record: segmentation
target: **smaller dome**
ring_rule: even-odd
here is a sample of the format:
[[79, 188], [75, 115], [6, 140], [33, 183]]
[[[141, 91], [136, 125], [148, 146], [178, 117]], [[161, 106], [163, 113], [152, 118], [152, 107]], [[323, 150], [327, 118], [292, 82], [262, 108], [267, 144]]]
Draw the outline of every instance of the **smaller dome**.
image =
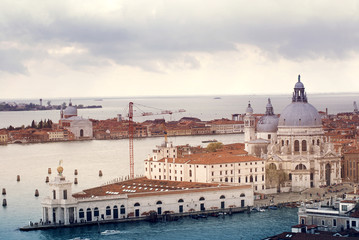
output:
[[278, 116], [274, 115], [263, 115], [259, 120], [257, 124], [257, 132], [277, 132], [278, 128], [278, 124], [279, 120]]
[[247, 115], [248, 114], [252, 114], [253, 112], [253, 107], [252, 109], [251, 105], [249, 101], [248, 106], [246, 110]]

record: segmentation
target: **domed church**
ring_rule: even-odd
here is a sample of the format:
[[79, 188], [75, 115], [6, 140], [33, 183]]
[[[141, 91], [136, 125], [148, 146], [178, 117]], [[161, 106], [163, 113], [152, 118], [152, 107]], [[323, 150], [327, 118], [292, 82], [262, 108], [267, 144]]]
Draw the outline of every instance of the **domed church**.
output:
[[[332, 143], [326, 141], [322, 125], [321, 118], [316, 108], [309, 103], [306, 94], [304, 86], [298, 75], [298, 81], [295, 85], [291, 103], [284, 109], [279, 118], [274, 118], [273, 109], [269, 101], [267, 105], [266, 115], [259, 119], [256, 133], [254, 123], [252, 113], [248, 113], [248, 108], [244, 117], [245, 125], [245, 142], [247, 151], [253, 155], [258, 155], [258, 149], [262, 150], [260, 156], [266, 160], [266, 183], [267, 187], [288, 187], [293, 191], [301, 191], [308, 188], [341, 183], [341, 172], [340, 155], [335, 151]], [[266, 149], [263, 148], [265, 140], [267, 142]]]
[[88, 119], [86, 119], [82, 118], [84, 117], [78, 116], [77, 109], [74, 105], [73, 107], [72, 104], [71, 99], [69, 103], [69, 104], [65, 110], [61, 110], [59, 124], [61, 128], [64, 128], [68, 130], [73, 133], [74, 136], [76, 140], [83, 139], [92, 139], [93, 137], [93, 129], [92, 122]]

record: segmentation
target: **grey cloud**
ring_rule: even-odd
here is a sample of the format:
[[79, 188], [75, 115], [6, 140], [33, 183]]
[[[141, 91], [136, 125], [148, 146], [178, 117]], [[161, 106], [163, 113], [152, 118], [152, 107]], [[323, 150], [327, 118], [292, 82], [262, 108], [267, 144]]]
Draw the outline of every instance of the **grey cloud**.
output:
[[[14, 41], [33, 46], [69, 45], [75, 44], [89, 50], [88, 54], [64, 57], [63, 62], [71, 64], [75, 68], [82, 65], [99, 65], [108, 64], [110, 60], [122, 65], [138, 66], [148, 71], [158, 71], [155, 61], [167, 63], [183, 62], [177, 66], [192, 68], [200, 68], [200, 62], [196, 59], [188, 57], [187, 53], [196, 52], [236, 51], [235, 44], [249, 44], [257, 46], [270, 54], [283, 56], [285, 58], [293, 60], [313, 59], [322, 57], [331, 58], [346, 58], [351, 51], [359, 52], [359, 23], [357, 19], [351, 18], [340, 19], [334, 22], [310, 18], [305, 21], [297, 21], [278, 20], [278, 17], [268, 18], [242, 17], [240, 10], [237, 15], [225, 16], [215, 16], [216, 11], [212, 9], [212, 15], [205, 16], [187, 15], [185, 11], [178, 13], [175, 18], [163, 13], [154, 18], [138, 16], [139, 20], [135, 22], [136, 17], [126, 18], [127, 14], [117, 18], [110, 18], [90, 16], [77, 17], [66, 13], [66, 9], [56, 10], [48, 15], [53, 17], [48, 22], [43, 22], [25, 15], [18, 15], [7, 19], [6, 23], [0, 23], [1, 40]], [[10, 54], [3, 57], [1, 70], [5, 71], [22, 73], [26, 72], [21, 56], [15, 57]], [[33, 52], [31, 58], [37, 58], [39, 53]]]
[[0, 49], [0, 71], [11, 73], [22, 74], [27, 74], [28, 72], [27, 68], [24, 63], [25, 59], [24, 55], [27, 55], [23, 53], [22, 52], [15, 49]]

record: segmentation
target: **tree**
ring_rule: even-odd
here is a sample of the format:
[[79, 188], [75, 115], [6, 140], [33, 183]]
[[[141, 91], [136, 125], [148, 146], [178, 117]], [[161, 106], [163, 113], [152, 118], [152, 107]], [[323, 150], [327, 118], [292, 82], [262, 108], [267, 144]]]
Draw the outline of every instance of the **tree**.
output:
[[31, 124], [31, 128], [36, 128], [37, 126], [36, 127], [36, 122], [33, 120]]
[[209, 152], [215, 152], [219, 149], [222, 149], [223, 145], [221, 142], [216, 142], [208, 144], [207, 149]]
[[266, 181], [270, 188], [276, 186], [277, 187], [277, 191], [280, 192], [280, 188], [283, 183], [289, 179], [288, 174], [282, 169], [271, 168], [270, 166], [268, 167], [266, 167]]
[[7, 129], [11, 131], [12, 130], [14, 130], [14, 128], [11, 124]]
[[43, 121], [41, 120], [38, 125], [38, 129], [42, 129], [44, 124], [43, 125]]

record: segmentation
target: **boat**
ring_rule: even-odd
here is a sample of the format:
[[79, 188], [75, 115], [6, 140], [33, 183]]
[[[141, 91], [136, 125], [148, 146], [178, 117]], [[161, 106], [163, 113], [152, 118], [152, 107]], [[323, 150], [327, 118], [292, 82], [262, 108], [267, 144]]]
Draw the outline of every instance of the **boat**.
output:
[[259, 208], [258, 212], [259, 211], [260, 212], [264, 212], [267, 211], [263, 208]]
[[201, 142], [203, 143], [208, 143], [217, 142], [217, 140], [215, 139], [211, 140], [205, 140]]
[[101, 231], [101, 235], [113, 235], [118, 234], [121, 232], [118, 230], [106, 230], [102, 232]]
[[277, 210], [279, 208], [276, 206], [269, 206], [268, 208], [272, 210]]

